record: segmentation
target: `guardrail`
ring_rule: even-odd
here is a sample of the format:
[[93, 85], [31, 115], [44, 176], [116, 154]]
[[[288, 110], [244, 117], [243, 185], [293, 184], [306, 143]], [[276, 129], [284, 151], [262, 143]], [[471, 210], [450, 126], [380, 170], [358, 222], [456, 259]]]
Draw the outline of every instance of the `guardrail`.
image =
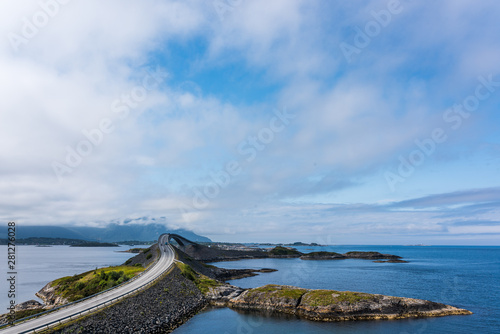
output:
[[[31, 329], [23, 332], [19, 332], [19, 334], [29, 333], [41, 329], [48, 329], [52, 325], [56, 323], [62, 324], [64, 320], [70, 319], [75, 316], [80, 316], [85, 313], [90, 313], [91, 310], [97, 310], [104, 307], [107, 303], [109, 305], [115, 302], [141, 290], [151, 285], [164, 276], [165, 271], [160, 273], [150, 281], [128, 292], [122, 294], [112, 299], [98, 304], [81, 311], [43, 325]], [[56, 308], [49, 310], [27, 317], [16, 320], [14, 323], [24, 322], [32, 318], [38, 317], [45, 314], [57, 311], [59, 310], [95, 297], [115, 289], [123, 285], [128, 284], [136, 280], [154, 267], [154, 264], [140, 274], [129, 280], [109, 289], [100, 292], [73, 302], [65, 304]], [[0, 324], [0, 330], [11, 324], [9, 323]], [[160, 260], [161, 256], [156, 260], [156, 264]], [[169, 269], [174, 264], [172, 263], [167, 269]], [[171, 248], [172, 252], [176, 252]]]

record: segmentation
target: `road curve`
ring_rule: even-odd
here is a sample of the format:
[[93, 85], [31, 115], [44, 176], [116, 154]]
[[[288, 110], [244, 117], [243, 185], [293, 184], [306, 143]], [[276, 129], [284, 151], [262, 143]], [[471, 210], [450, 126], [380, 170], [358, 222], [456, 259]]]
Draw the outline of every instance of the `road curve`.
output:
[[70, 319], [74, 319], [80, 315], [95, 311], [97, 306], [116, 301], [120, 297], [135, 291], [145, 286], [159, 277], [173, 265], [175, 256], [172, 246], [168, 242], [168, 234], [163, 234], [158, 238], [158, 243], [160, 251], [160, 258], [155, 264], [141, 275], [125, 284], [119, 286], [106, 292], [99, 294], [94, 297], [61, 308], [55, 311], [31, 320], [14, 325], [0, 330], [0, 334], [17, 334], [28, 333], [55, 325]]

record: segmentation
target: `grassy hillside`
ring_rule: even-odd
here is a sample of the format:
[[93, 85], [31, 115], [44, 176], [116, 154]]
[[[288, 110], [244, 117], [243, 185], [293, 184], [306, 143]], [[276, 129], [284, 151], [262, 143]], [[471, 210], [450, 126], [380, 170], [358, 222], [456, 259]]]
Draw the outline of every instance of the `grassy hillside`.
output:
[[65, 298], [70, 301], [75, 301], [79, 299], [87, 297], [115, 286], [127, 281], [145, 269], [141, 266], [124, 266], [109, 267], [87, 272], [77, 275], [60, 278], [52, 282], [52, 286], [55, 287], [55, 293]]
[[293, 248], [289, 248], [280, 246], [276, 246], [276, 247], [270, 250], [269, 252], [271, 255], [280, 256], [299, 256], [303, 254], [297, 250]]
[[62, 297], [70, 301], [75, 301], [90, 296], [118, 285], [129, 280], [143, 271], [159, 257], [159, 250], [157, 244], [145, 249], [141, 249], [140, 253], [131, 258], [121, 265], [97, 269], [80, 274], [61, 278], [51, 282], [51, 286], [54, 287], [54, 294]]

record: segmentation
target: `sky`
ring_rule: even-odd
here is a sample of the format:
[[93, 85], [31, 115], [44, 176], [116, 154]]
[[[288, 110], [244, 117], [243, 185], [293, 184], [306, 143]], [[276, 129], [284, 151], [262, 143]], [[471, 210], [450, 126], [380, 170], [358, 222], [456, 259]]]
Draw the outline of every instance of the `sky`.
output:
[[167, 228], [185, 228], [218, 241], [245, 242], [314, 242], [324, 244], [385, 244], [500, 245], [500, 3], [496, 1], [443, 0], [422, 2], [407, 0], [372, 1], [282, 0], [141, 0], [53, 0], [27, 1], [5, 0], [0, 3], [0, 218], [21, 225], [104, 226], [109, 222], [142, 217], [163, 217]]

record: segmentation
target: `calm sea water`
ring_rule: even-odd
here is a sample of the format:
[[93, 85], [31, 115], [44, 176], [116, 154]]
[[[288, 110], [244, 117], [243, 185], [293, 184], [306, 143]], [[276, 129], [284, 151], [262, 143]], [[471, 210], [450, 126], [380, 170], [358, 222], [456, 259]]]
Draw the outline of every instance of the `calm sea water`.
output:
[[[84, 247], [86, 248], [63, 246], [41, 247], [20, 245], [16, 247], [17, 281], [17, 289], [16, 303], [22, 302], [33, 299], [40, 301], [34, 294], [49, 282], [60, 277], [69, 276], [91, 270], [97, 268], [121, 264], [134, 255], [134, 254], [120, 252], [132, 248], [128, 246], [112, 247]], [[0, 246], [0, 267], [3, 274], [0, 280], [0, 314], [7, 313], [6, 309], [9, 304], [7, 278], [7, 246]], [[148, 247], [146, 246], [133, 246], [136, 247]]]
[[257, 313], [238, 312], [225, 308], [207, 310], [197, 315], [174, 332], [175, 334], [212, 333], [288, 333], [466, 333], [500, 333], [500, 247], [453, 247], [355, 246], [330, 246], [326, 247], [298, 247], [303, 252], [323, 250], [342, 252], [354, 250], [366, 251], [370, 250], [402, 256], [411, 263], [401, 264], [381, 264], [366, 260], [308, 261], [297, 259], [261, 259], [214, 263], [218, 266], [228, 268], [275, 268], [279, 271], [229, 282], [235, 285], [247, 288], [260, 286], [271, 283], [293, 285], [308, 288], [346, 290], [419, 298], [445, 303], [471, 310], [475, 314], [468, 316], [456, 316], [406, 320], [321, 323], [304, 320], [289, 316], [277, 317], [265, 317]]

